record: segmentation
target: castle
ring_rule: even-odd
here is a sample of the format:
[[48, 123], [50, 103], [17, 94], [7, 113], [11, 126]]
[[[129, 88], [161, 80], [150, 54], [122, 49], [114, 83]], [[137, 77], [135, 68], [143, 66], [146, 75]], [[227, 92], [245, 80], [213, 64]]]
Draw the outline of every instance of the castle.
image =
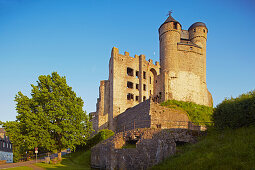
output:
[[[96, 131], [107, 128], [115, 131], [121, 122], [128, 121], [128, 117], [132, 116], [135, 121], [142, 111], [137, 109], [147, 107], [151, 110], [152, 104], [149, 103], [145, 104], [147, 99], [154, 102], [161, 102], [172, 99], [192, 102], [203, 105], [212, 106], [213, 101], [210, 93], [207, 88], [206, 79], [206, 45], [208, 29], [205, 24], [201, 22], [197, 22], [191, 25], [188, 30], [183, 30], [181, 24], [170, 15], [158, 29], [160, 46], [160, 62], [153, 63], [151, 59], [147, 61], [144, 55], [131, 57], [127, 51], [122, 55], [116, 47], [112, 47], [111, 57], [109, 63], [109, 79], [100, 82], [99, 95], [96, 106], [96, 112], [90, 113], [92, 119], [93, 127]], [[149, 120], [155, 119], [162, 114], [157, 114]], [[152, 116], [153, 111], [148, 111], [147, 116]], [[119, 115], [123, 120], [119, 121], [116, 119]], [[141, 105], [140, 107], [135, 105]]]

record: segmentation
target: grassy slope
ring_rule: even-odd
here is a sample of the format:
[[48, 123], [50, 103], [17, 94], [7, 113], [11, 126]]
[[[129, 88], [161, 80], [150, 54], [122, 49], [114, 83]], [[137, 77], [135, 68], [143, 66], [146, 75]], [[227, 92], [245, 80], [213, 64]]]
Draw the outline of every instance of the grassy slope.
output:
[[220, 169], [224, 170], [229, 169], [255, 169], [255, 127], [247, 127], [245, 128], [241, 128], [234, 130], [230, 130], [230, 129], [219, 132], [212, 130], [209, 131], [207, 136], [203, 137], [200, 142], [193, 145], [187, 145], [180, 148], [181, 152], [174, 156], [167, 159], [160, 164], [151, 168], [156, 170], [161, 169], [178, 169], [182, 170], [189, 169], [187, 170], [212, 169]]
[[90, 151], [83, 152], [81, 151], [79, 152], [75, 152], [64, 156], [61, 162], [62, 163], [54, 164], [56, 165], [52, 164], [39, 163], [35, 165], [42, 167], [46, 169], [53, 169], [55, 170], [60, 169], [64, 169], [75, 170], [82, 169], [86, 170], [87, 169], [91, 169], [90, 166]]
[[163, 106], [176, 109], [182, 110], [187, 112], [189, 119], [193, 122], [200, 122], [200, 123], [197, 123], [202, 125], [207, 123], [202, 123], [203, 122], [211, 122], [211, 117], [213, 112], [213, 108], [212, 107], [208, 107], [203, 105], [199, 105], [191, 102], [186, 102], [174, 100], [169, 100], [162, 103], [161, 102], [161, 106]]

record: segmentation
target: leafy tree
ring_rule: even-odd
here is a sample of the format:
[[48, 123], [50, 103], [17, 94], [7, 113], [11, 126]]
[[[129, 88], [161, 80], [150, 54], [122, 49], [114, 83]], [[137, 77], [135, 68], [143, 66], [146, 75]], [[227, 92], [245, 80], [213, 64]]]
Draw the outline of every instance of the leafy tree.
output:
[[[57, 150], [58, 154], [58, 159], [61, 160], [61, 149], [68, 148], [75, 149], [75, 146], [84, 143], [90, 135], [92, 131], [92, 127], [87, 115], [83, 110], [83, 100], [79, 97], [77, 97], [75, 92], [67, 85], [65, 77], [61, 77], [57, 72], [54, 72], [50, 75], [42, 75], [38, 77], [37, 85], [32, 85], [31, 98], [24, 95], [19, 91], [14, 100], [17, 102], [16, 109], [18, 113], [15, 128], [11, 128], [11, 123], [14, 127], [14, 124], [9, 122], [3, 124], [6, 129], [11, 140], [20, 140], [24, 142], [22, 145], [29, 149], [33, 149], [35, 147], [42, 147], [51, 151]], [[19, 139], [12, 137], [17, 135], [19, 132]], [[15, 131], [10, 129], [17, 129]]]

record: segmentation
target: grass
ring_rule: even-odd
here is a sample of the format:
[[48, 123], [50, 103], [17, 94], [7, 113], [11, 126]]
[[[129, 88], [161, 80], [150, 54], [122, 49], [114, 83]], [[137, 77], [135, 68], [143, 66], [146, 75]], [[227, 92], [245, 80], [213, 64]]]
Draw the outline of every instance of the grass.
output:
[[122, 149], [127, 148], [136, 148], [136, 144], [128, 144], [130, 143], [126, 144], [122, 147]]
[[151, 168], [157, 170], [172, 169], [179, 170], [201, 170], [208, 169], [206, 170], [214, 169], [221, 170], [231, 169], [255, 169], [255, 127], [243, 127], [235, 130], [227, 129], [223, 131], [209, 130], [208, 134], [204, 137], [197, 143], [193, 145], [186, 145], [179, 148], [179, 152], [174, 156], [170, 157], [159, 164]]
[[33, 168], [25, 166], [22, 166], [20, 167], [8, 168], [8, 170], [33, 170]]
[[63, 157], [61, 162], [56, 164], [52, 164], [38, 163], [36, 165], [46, 169], [52, 169], [56, 170], [60, 169], [77, 170], [82, 169], [87, 170], [91, 169], [90, 166], [90, 157], [91, 153], [90, 150], [86, 151], [87, 152], [82, 151], [76, 152], [66, 155]]
[[[162, 102], [161, 105], [166, 107], [175, 109], [182, 110], [186, 112], [189, 118], [192, 122], [197, 122], [197, 124], [202, 125], [206, 125], [208, 124], [204, 122], [211, 122], [212, 112], [213, 114], [213, 108], [211, 107], [205, 106], [203, 105], [199, 105], [192, 102], [188, 102], [173, 100], [167, 100], [169, 101]], [[208, 125], [210, 125], [209, 123]]]

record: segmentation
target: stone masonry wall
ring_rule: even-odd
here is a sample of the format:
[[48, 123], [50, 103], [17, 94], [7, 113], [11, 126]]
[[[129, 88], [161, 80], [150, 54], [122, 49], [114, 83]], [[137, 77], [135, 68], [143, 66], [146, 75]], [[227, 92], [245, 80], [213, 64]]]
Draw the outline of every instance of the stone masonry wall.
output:
[[[119, 133], [108, 139], [98, 144], [91, 149], [91, 166], [102, 169], [147, 169], [152, 166], [160, 162], [166, 158], [170, 156], [175, 154], [176, 150], [176, 143], [180, 142], [189, 143], [195, 143], [197, 138], [201, 133], [194, 131], [187, 130], [183, 129], [163, 129], [165, 130], [157, 129], [137, 129], [133, 130]], [[130, 142], [134, 142], [135, 148], [121, 148]]]
[[116, 117], [116, 123], [117, 125], [116, 130], [117, 132], [134, 129], [137, 128], [163, 128], [161, 129], [170, 128], [188, 128], [188, 125], [189, 119], [186, 112], [181, 110], [174, 109], [161, 106], [159, 104], [155, 103], [150, 99], [149, 99], [144, 102], [137, 105], [132, 108], [129, 109], [124, 112]]

